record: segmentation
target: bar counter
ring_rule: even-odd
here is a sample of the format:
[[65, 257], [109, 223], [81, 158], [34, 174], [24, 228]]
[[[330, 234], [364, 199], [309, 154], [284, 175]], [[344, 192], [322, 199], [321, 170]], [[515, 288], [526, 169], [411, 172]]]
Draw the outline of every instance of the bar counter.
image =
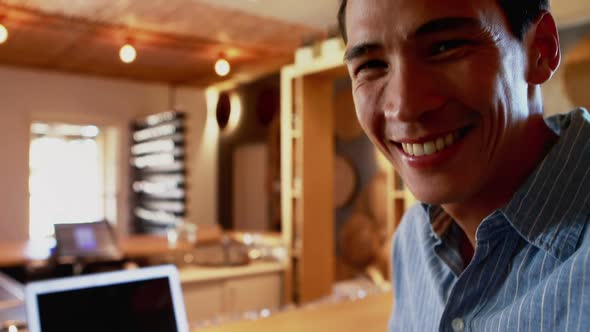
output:
[[251, 321], [244, 321], [195, 330], [191, 332], [275, 332], [279, 331], [296, 332], [304, 331], [339, 332], [382, 332], [387, 330], [387, 324], [392, 307], [392, 293], [373, 295], [361, 300], [345, 302], [334, 304], [326, 304], [289, 311], [275, 314], [269, 317]]
[[[166, 237], [150, 235], [132, 235], [120, 237], [117, 241], [122, 253], [125, 258], [139, 258], [170, 253], [176, 251], [186, 250], [190, 249], [190, 244], [180, 241], [177, 245], [171, 248], [168, 244]], [[22, 241], [0, 242], [0, 267], [23, 266], [32, 261], [44, 260], [49, 258], [52, 242], [48, 240], [43, 240], [39, 241]], [[197, 243], [201, 244], [214, 242], [220, 240], [223, 234], [221, 231], [215, 229], [207, 230], [199, 231], [197, 235]]]

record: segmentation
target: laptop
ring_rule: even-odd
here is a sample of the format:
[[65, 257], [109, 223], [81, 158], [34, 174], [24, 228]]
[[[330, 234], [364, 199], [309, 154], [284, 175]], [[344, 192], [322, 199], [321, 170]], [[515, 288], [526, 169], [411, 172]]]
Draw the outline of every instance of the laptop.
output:
[[89, 223], [59, 224], [54, 224], [56, 241], [57, 242], [56, 251], [59, 260], [63, 262], [79, 260], [89, 261], [112, 260], [118, 260], [123, 257], [118, 247], [114, 233], [109, 223], [104, 221]]
[[175, 266], [162, 266], [95, 274], [30, 283], [25, 286], [25, 306], [29, 332], [142, 332], [189, 332], [178, 272]]

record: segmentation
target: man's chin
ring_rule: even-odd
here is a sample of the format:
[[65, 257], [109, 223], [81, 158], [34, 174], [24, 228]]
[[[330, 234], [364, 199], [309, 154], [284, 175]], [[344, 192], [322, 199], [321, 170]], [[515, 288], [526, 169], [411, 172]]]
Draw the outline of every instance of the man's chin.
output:
[[421, 190], [410, 190], [418, 202], [419, 201], [431, 205], [439, 205], [452, 204], [458, 202], [460, 199], [456, 193], [446, 192], [436, 192], [431, 189]]

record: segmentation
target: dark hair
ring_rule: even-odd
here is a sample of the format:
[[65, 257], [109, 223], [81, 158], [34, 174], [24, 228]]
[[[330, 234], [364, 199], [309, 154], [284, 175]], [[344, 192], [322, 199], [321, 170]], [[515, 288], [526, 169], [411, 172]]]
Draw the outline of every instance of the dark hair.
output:
[[[513, 34], [522, 41], [526, 32], [530, 26], [539, 16], [543, 11], [548, 11], [550, 6], [549, 4], [549, 0], [497, 0], [506, 17]], [[338, 15], [338, 22], [341, 34], [345, 42], [347, 42], [346, 27], [345, 15], [347, 0], [341, 0]]]

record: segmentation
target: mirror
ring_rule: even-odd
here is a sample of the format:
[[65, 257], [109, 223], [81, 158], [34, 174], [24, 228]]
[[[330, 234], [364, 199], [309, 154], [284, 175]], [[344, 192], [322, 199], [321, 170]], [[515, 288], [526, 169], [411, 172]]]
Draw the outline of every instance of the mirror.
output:
[[252, 82], [246, 83], [220, 93], [217, 105], [217, 119], [219, 126], [223, 132], [219, 139], [217, 159], [218, 189], [218, 215], [219, 223], [225, 230], [256, 232], [281, 232], [280, 170], [280, 74], [275, 74]]

